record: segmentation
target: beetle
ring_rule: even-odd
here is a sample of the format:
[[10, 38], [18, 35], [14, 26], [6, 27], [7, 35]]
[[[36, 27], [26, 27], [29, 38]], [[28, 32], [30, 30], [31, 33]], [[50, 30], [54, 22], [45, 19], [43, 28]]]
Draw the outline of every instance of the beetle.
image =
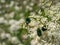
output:
[[47, 29], [45, 25], [42, 27], [42, 31], [46, 31]]
[[41, 30], [39, 29], [41, 28], [37, 28], [37, 35], [40, 37], [42, 34]]
[[27, 26], [31, 21], [30, 18], [26, 18], [25, 23], [26, 21]]

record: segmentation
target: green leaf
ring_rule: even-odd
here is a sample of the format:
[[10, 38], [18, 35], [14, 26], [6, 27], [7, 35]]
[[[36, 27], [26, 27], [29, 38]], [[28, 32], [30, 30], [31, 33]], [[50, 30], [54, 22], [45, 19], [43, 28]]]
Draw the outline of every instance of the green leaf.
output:
[[25, 18], [29, 17], [30, 15], [30, 11], [28, 10], [24, 12], [26, 13], [24, 14]]
[[36, 11], [38, 8], [36, 2], [33, 7], [33, 11]]
[[41, 10], [42, 14], [40, 15], [45, 16], [45, 13], [43, 8], [41, 8]]
[[20, 11], [16, 11], [13, 19], [18, 20], [20, 19]]
[[48, 21], [51, 21], [51, 18], [47, 16], [44, 17], [47, 17]]

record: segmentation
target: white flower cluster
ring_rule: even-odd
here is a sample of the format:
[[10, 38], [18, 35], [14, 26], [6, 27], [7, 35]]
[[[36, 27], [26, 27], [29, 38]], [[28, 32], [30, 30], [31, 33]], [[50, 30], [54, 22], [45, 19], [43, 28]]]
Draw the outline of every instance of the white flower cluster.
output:
[[39, 1], [35, 0], [1, 0], [0, 3], [0, 45], [60, 45], [60, 2], [57, 0], [58, 1], [54, 0], [37, 0]]

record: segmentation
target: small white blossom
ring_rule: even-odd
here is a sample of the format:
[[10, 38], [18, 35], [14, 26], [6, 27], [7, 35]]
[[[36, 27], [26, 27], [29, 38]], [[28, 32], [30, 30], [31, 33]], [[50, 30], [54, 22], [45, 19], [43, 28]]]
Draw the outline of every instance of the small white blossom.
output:
[[19, 25], [11, 25], [10, 27], [10, 31], [13, 32], [19, 29], [20, 28]]
[[34, 17], [36, 13], [34, 12], [30, 12], [31, 17]]
[[32, 7], [28, 5], [26, 6], [26, 10], [32, 10]]
[[22, 36], [23, 40], [27, 39], [29, 37], [27, 36], [29, 35], [25, 34], [23, 35]]
[[51, 6], [50, 9], [53, 10], [58, 10], [60, 9], [56, 6]]
[[24, 45], [20, 43], [20, 44], [17, 45]]
[[40, 11], [39, 9], [38, 14], [42, 14], [41, 9]]
[[1, 39], [5, 39], [8, 38], [9, 39], [11, 37], [10, 34], [6, 33], [1, 33]]
[[50, 15], [54, 14], [54, 11], [50, 10], [49, 13], [50, 11]]
[[6, 38], [6, 34], [5, 33], [1, 33], [1, 38], [4, 39]]
[[35, 4], [31, 2], [30, 5], [31, 6], [33, 6]]
[[42, 24], [43, 23], [47, 22], [47, 18], [42, 17], [41, 20]]
[[37, 36], [37, 32], [35, 31], [31, 33], [30, 31], [31, 34], [29, 35], [32, 39], [33, 38]]
[[54, 22], [50, 22], [49, 24], [48, 22], [48, 29], [54, 30], [56, 28], [56, 24]]
[[13, 18], [14, 16], [14, 12], [11, 12], [9, 15], [9, 17]]
[[2, 3], [5, 3], [5, 0], [1, 0]]
[[27, 1], [23, 1], [23, 4], [26, 5], [27, 3]]
[[32, 40], [31, 43], [31, 45], [36, 45], [36, 41], [34, 40]]
[[6, 43], [4, 42], [0, 45], [6, 45]]
[[15, 10], [19, 10], [20, 8], [17, 6], [15, 6]]
[[23, 24], [25, 21], [22, 17], [18, 22], [21, 24]]
[[8, 6], [12, 7], [14, 5], [14, 1], [11, 1], [10, 5]]
[[11, 39], [11, 43], [14, 44], [18, 44], [19, 42], [18, 38], [16, 37], [12, 37]]
[[49, 34], [47, 34], [49, 38], [50, 36], [51, 38], [52, 34], [51, 31], [46, 32]]
[[52, 17], [52, 21], [57, 20], [56, 17]]
[[33, 20], [28, 24], [31, 26], [37, 26], [39, 24], [35, 21]]
[[[10, 28], [9, 28], [11, 32], [13, 32], [19, 29], [20, 27], [20, 22], [16, 21], [18, 22], [15, 22], [12, 20]], [[13, 25], [13, 23], [14, 23], [14, 24]]]
[[3, 11], [0, 11], [0, 15], [2, 12]]
[[35, 39], [31, 40], [31, 45], [37, 45], [38, 43], [38, 41], [36, 37]]
[[46, 45], [48, 45], [48, 43], [43, 44]]
[[9, 24], [11, 25], [16, 23], [17, 21], [13, 19], [11, 20], [9, 20]]
[[5, 7], [8, 8], [9, 8], [9, 4], [6, 4]]
[[0, 17], [0, 23], [4, 23], [5, 21], [4, 17]]
[[35, 28], [30, 28], [29, 31], [33, 33], [34, 32], [37, 30], [37, 27], [33, 27]]
[[20, 13], [20, 17], [23, 17], [24, 15], [24, 13]]

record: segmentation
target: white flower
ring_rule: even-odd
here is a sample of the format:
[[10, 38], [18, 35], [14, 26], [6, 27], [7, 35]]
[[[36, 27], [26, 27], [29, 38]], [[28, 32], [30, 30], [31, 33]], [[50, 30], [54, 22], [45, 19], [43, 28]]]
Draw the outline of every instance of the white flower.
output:
[[4, 17], [0, 17], [0, 23], [4, 23], [5, 21]]
[[29, 31], [33, 33], [34, 32], [37, 30], [37, 27], [33, 27], [35, 28], [30, 28]]
[[41, 9], [40, 11], [39, 9], [38, 14], [42, 14]]
[[7, 18], [7, 19], [15, 17], [14, 16], [14, 12], [12, 12], [8, 14], [3, 15]]
[[0, 0], [2, 3], [5, 3], [5, 0]]
[[37, 45], [42, 45], [39, 43], [37, 43]]
[[40, 19], [40, 16], [37, 15], [32, 17], [35, 17], [33, 18]]
[[10, 6], [11, 8], [14, 4], [14, 1], [11, 1]]
[[10, 34], [6, 33], [1, 33], [1, 39], [5, 39], [8, 38], [9, 39], [11, 37]]
[[13, 32], [19, 29], [20, 27], [21, 26], [17, 25], [14, 24], [10, 26], [10, 31]]
[[[20, 27], [20, 22], [16, 21], [18, 22], [11, 22], [10, 31], [13, 32], [19, 29]], [[13, 23], [14, 23], [14, 24], [13, 25]]]
[[0, 15], [2, 12], [3, 11], [0, 11]]
[[9, 8], [9, 4], [6, 4], [5, 7], [8, 8]]
[[10, 38], [10, 34], [8, 33], [6, 33], [6, 37]]
[[54, 14], [54, 11], [50, 10], [49, 9], [50, 15]]
[[48, 35], [47, 33], [48, 37], [49, 37], [53, 36], [52, 35], [51, 31], [47, 31]]
[[52, 43], [47, 44], [50, 45], [52, 45]]
[[37, 36], [37, 32], [35, 31], [31, 33], [30, 31], [31, 34], [29, 35], [31, 38], [35, 38]]
[[47, 22], [47, 18], [42, 17], [41, 20], [42, 24], [43, 23]]
[[31, 6], [33, 6], [35, 4], [31, 2], [30, 5]]
[[23, 17], [24, 15], [24, 13], [20, 13], [20, 17]]
[[0, 44], [1, 45], [1, 42]]
[[41, 41], [44, 43], [46, 43], [46, 41], [42, 39]]
[[29, 35], [25, 34], [23, 35], [22, 36], [23, 41], [24, 40], [28, 38], [28, 36]]
[[34, 12], [30, 12], [31, 17], [34, 17], [36, 13]]
[[10, 18], [13, 18], [14, 16], [14, 12], [11, 12], [9, 15]]
[[10, 20], [9, 23], [11, 26], [10, 27], [10, 31], [15, 31], [19, 29], [21, 24], [23, 24], [25, 22], [24, 19], [20, 19], [19, 21], [14, 20]]
[[19, 6], [19, 9], [22, 10], [23, 9], [22, 6]]
[[6, 43], [4, 42], [0, 45], [6, 45]]
[[27, 3], [27, 1], [26, 0], [22, 2], [24, 3], [22, 4], [26, 5]]
[[6, 34], [5, 33], [1, 33], [1, 38], [4, 39], [6, 38]]
[[52, 17], [52, 21], [56, 20], [57, 18], [56, 17]]
[[37, 41], [36, 40], [32, 40], [31, 43], [31, 45], [36, 45], [37, 43]]
[[16, 23], [17, 21], [13, 19], [11, 20], [9, 20], [9, 24], [11, 25]]
[[56, 6], [51, 6], [50, 9], [53, 10], [58, 10], [60, 9]]
[[47, 6], [51, 6], [52, 2], [53, 1], [49, 1], [46, 5]]
[[37, 36], [31, 40], [31, 45], [37, 45], [39, 43], [38, 40], [41, 39]]
[[21, 24], [23, 24], [25, 21], [22, 17], [18, 22]]
[[17, 6], [15, 6], [15, 10], [19, 10], [20, 8]]
[[24, 45], [20, 43], [20, 44], [17, 45]]
[[46, 45], [48, 45], [48, 43], [43, 44]]
[[0, 23], [8, 24], [8, 21], [3, 18], [5, 17], [0, 17]]
[[57, 15], [56, 13], [56, 20], [59, 20], [60, 18], [60, 11]]
[[28, 5], [26, 5], [26, 10], [32, 10], [32, 7]]
[[54, 30], [56, 28], [56, 24], [53, 22], [49, 22], [48, 25], [48, 29]]
[[[40, 3], [44, 2], [44, 0], [39, 0]], [[46, 1], [47, 1], [48, 0], [46, 0]]]
[[17, 37], [12, 37], [11, 39], [11, 43], [16, 44], [20, 43], [19, 42], [19, 41]]
[[39, 24], [35, 21], [33, 20], [28, 24], [31, 26], [37, 26]]

